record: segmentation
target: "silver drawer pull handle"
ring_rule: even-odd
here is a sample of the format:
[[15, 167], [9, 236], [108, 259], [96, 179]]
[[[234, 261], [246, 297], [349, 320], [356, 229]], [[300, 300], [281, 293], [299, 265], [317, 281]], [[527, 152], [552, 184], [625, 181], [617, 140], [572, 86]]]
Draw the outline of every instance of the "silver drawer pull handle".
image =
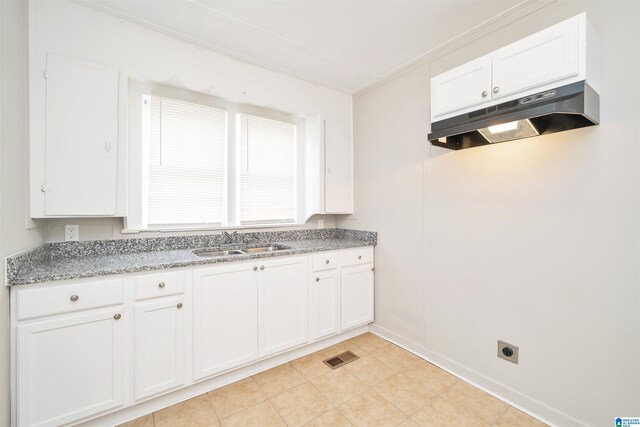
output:
[[326, 260], [325, 263], [328, 264], [330, 263], [330, 260]]
[[178, 303], [176, 307], [179, 309], [180, 309], [184, 306], [183, 305], [182, 303]]
[[264, 270], [266, 268], [264, 266], [260, 266], [260, 270]]
[[121, 317], [122, 317], [120, 313], [116, 313], [114, 316], [114, 319], [117, 320], [121, 319]]
[[314, 280], [317, 282], [321, 281], [320, 280], [320, 278], [318, 277]]
[[499, 92], [499, 88], [500, 87], [496, 86], [494, 87], [493, 88], [493, 93], [497, 93]]
[[362, 256], [360, 255], [358, 255], [358, 259], [362, 259]]
[[253, 271], [257, 271], [258, 269], [257, 265], [256, 267], [255, 265], [253, 268]]
[[158, 285], [158, 287], [162, 289], [163, 288], [167, 285], [163, 282], [160, 282]]
[[481, 92], [482, 97], [486, 97], [488, 95], [487, 91], [482, 91], [482, 94]]
[[79, 296], [77, 295], [73, 295], [70, 297], [70, 301], [75, 302], [79, 300]]

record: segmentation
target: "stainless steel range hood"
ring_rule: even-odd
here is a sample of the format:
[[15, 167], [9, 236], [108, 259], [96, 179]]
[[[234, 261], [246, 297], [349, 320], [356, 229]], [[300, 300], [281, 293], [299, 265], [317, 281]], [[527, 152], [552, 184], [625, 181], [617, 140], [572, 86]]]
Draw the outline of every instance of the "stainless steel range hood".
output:
[[599, 95], [584, 81], [529, 95], [513, 100], [432, 123], [431, 132], [428, 136], [429, 141], [436, 146], [457, 150], [558, 132], [599, 124]]

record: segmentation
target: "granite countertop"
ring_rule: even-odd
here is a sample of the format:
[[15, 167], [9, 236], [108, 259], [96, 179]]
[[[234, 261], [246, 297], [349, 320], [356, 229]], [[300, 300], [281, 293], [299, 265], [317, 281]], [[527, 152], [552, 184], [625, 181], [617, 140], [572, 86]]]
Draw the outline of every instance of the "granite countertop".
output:
[[234, 236], [239, 246], [243, 244], [258, 246], [273, 243], [290, 247], [279, 251], [251, 254], [245, 254], [220, 257], [203, 257], [196, 255], [193, 251], [200, 248], [218, 247], [225, 243], [221, 235], [159, 238], [50, 243], [7, 259], [7, 284], [11, 286], [72, 279], [181, 267], [222, 263], [334, 250], [376, 245], [377, 233], [340, 229], [325, 229], [323, 230], [300, 230], [277, 232], [253, 233], [245, 233]]

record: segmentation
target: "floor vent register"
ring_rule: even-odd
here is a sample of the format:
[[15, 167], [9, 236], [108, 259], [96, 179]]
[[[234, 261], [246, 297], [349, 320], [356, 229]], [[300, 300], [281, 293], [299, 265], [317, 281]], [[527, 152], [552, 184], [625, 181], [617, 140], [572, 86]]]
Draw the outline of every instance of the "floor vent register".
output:
[[337, 355], [327, 359], [322, 362], [332, 369], [336, 369], [356, 360], [360, 357], [350, 351], [345, 352]]

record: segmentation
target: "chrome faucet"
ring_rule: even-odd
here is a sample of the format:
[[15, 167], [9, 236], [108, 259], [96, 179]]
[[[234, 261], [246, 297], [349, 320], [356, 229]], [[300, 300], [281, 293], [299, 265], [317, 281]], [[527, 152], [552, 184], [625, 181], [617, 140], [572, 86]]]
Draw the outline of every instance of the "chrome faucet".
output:
[[222, 231], [222, 239], [224, 244], [227, 245], [231, 245], [235, 243], [236, 243], [236, 239], [237, 231], [235, 231], [231, 234], [226, 231]]

